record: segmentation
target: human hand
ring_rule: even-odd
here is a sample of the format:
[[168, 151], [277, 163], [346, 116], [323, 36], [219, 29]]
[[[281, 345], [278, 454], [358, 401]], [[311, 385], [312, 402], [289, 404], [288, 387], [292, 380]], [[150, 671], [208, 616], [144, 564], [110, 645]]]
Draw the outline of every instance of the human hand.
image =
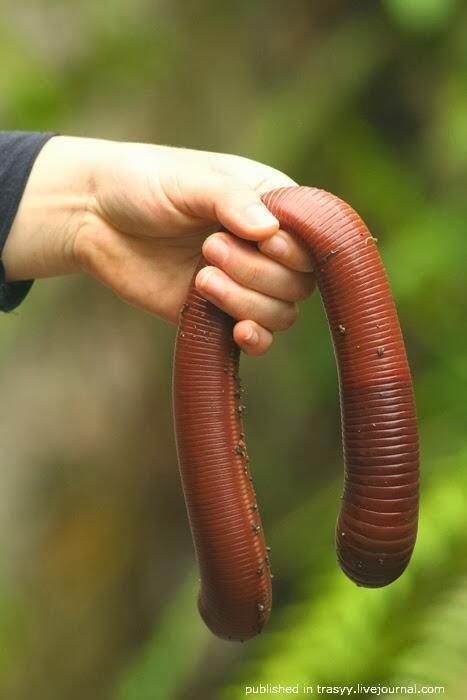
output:
[[[3, 255], [9, 280], [84, 270], [111, 288], [124, 300], [174, 323], [186, 297], [201, 251], [210, 265], [198, 273], [195, 284], [201, 294], [235, 318], [234, 339], [246, 353], [257, 355], [264, 353], [270, 347], [273, 331], [288, 329], [297, 317], [297, 302], [310, 294], [314, 285], [309, 258], [304, 249], [287, 233], [279, 230], [279, 223], [260, 202], [260, 194], [274, 188], [294, 184], [286, 175], [260, 163], [236, 156], [160, 146], [60, 137], [48, 141], [37, 160]], [[41, 238], [37, 221], [41, 200], [49, 203], [49, 226], [40, 251], [38, 247]], [[22, 244], [28, 224], [35, 227], [35, 255], [31, 261], [32, 238], [29, 234], [29, 264]], [[15, 247], [24, 254], [22, 268], [15, 257]], [[58, 204], [60, 200], [67, 203], [62, 213]], [[219, 231], [220, 226], [228, 229], [230, 233]], [[282, 249], [273, 246], [282, 243]]]

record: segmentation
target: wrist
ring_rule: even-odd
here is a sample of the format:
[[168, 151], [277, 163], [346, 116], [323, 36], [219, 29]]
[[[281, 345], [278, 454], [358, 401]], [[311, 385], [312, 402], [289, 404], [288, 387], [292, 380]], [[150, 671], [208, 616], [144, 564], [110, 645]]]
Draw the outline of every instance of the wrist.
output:
[[90, 212], [95, 184], [96, 145], [101, 142], [90, 139], [61, 136], [55, 136], [44, 145], [34, 164], [3, 251], [2, 257], [7, 281], [13, 281], [45, 277], [78, 272], [81, 268], [76, 242], [79, 231], [85, 225]]

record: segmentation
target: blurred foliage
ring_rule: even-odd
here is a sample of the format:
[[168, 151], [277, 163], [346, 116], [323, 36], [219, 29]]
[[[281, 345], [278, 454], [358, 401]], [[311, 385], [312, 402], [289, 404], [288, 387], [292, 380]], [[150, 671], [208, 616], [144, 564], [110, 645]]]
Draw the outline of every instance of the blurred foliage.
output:
[[0, 424], [1, 489], [0, 648], [0, 697], [9, 700], [228, 698], [244, 698], [245, 683], [411, 683], [445, 685], [448, 700], [461, 700], [467, 693], [467, 454], [465, 442], [467, 374], [467, 8], [454, 0], [364, 0], [360, 3], [260, 0], [231, 3], [209, 0], [104, 0], [66, 4], [53, 0], [4, 0], [0, 31], [0, 117], [3, 129], [50, 129], [65, 133], [154, 142], [233, 152], [268, 162], [303, 183], [325, 187], [352, 203], [377, 235], [399, 310], [413, 371], [420, 419], [423, 472], [420, 534], [414, 558], [406, 574], [389, 588], [375, 591], [356, 588], [340, 573], [334, 560], [334, 525], [341, 480], [341, 454], [336, 372], [325, 322], [317, 298], [304, 305], [300, 324], [279, 338], [265, 359], [242, 361], [249, 396], [246, 428], [265, 528], [273, 551], [275, 601], [270, 624], [261, 637], [241, 646], [215, 640], [205, 629], [196, 611], [197, 572], [179, 483], [172, 431], [170, 385], [173, 329], [125, 305], [90, 280], [71, 278], [38, 282], [20, 311], [2, 318], [0, 386], [6, 409]]

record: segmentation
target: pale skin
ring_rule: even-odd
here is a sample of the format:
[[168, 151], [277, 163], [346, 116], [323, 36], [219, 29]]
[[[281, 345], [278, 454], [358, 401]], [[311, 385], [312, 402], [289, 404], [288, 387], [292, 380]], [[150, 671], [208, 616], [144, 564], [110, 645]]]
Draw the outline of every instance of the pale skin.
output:
[[176, 324], [201, 253], [210, 264], [197, 274], [195, 284], [200, 293], [235, 319], [234, 340], [248, 355], [262, 355], [270, 348], [274, 332], [288, 329], [298, 317], [298, 304], [313, 292], [314, 280], [307, 251], [288, 233], [280, 229], [279, 223], [261, 203], [260, 195], [269, 190], [295, 184], [288, 176], [266, 165], [240, 156], [153, 145], [61, 136], [56, 136], [46, 143], [36, 160], [5, 246], [2, 257], [8, 281], [42, 278], [65, 274], [84, 273], [92, 275], [127, 302]]

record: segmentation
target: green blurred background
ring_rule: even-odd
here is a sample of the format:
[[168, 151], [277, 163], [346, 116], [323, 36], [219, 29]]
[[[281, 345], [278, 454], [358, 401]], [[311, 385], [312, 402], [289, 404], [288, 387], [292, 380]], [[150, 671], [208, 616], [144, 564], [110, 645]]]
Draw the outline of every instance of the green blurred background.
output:
[[205, 629], [196, 611], [197, 572], [177, 469], [171, 417], [171, 359], [175, 328], [125, 305], [93, 280], [75, 277], [37, 282], [21, 310], [0, 319], [0, 385], [3, 407], [0, 432], [0, 698], [7, 700], [144, 700], [181, 698], [234, 700], [245, 696], [245, 683], [410, 683], [444, 685], [449, 700], [467, 698], [467, 447], [465, 441], [467, 376], [467, 6], [459, 0], [314, 1], [310, 0], [99, 0], [65, 3], [54, 0], [3, 0], [0, 24], [0, 129], [51, 129], [65, 133], [233, 152], [269, 163], [300, 182], [327, 188], [350, 202], [368, 222], [379, 244], [396, 297], [414, 376], [420, 421], [423, 471], [420, 534], [408, 573], [387, 589], [367, 590], [354, 587], [337, 569], [332, 537], [343, 477], [335, 363], [318, 295], [303, 306], [299, 324], [278, 338], [267, 358], [242, 360], [242, 373], [248, 390], [246, 428], [265, 529], [272, 548], [275, 602], [270, 624], [261, 637], [240, 646], [218, 641]]

